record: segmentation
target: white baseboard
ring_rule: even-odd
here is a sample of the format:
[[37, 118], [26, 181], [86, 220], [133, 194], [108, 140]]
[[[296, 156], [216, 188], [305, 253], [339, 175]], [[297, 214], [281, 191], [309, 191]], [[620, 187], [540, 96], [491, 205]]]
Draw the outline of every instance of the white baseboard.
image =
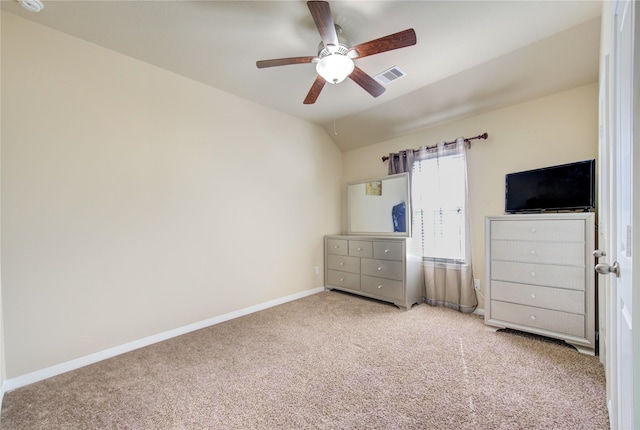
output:
[[91, 354], [4, 381], [1, 388], [0, 397], [6, 392], [67, 372], [143, 347], [166, 340], [197, 330], [250, 314], [324, 291], [324, 286], [312, 289], [232, 312], [164, 332]]
[[473, 313], [479, 315], [484, 316], [485, 314], [485, 310], [480, 308], [476, 308]]

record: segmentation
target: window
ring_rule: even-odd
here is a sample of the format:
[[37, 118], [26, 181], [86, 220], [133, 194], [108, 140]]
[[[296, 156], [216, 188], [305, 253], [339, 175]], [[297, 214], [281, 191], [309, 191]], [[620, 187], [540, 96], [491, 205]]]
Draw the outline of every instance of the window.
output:
[[429, 154], [425, 157], [417, 157], [413, 164], [412, 177], [412, 200], [413, 234], [412, 245], [413, 251], [427, 259], [443, 259], [464, 262], [466, 253], [466, 173], [464, 152], [448, 151], [443, 154]]

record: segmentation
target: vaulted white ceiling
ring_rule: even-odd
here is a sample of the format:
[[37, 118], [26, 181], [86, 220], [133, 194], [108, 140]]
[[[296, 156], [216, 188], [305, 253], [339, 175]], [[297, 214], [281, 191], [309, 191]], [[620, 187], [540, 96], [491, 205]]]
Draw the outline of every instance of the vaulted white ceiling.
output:
[[316, 76], [313, 63], [258, 69], [255, 60], [317, 55], [320, 38], [305, 1], [191, 1], [173, 0], [151, 1], [65, 1], [43, 0], [45, 8], [37, 14], [26, 11], [14, 0], [2, 0], [2, 9], [66, 33], [305, 120], [321, 125], [343, 150], [358, 148], [440, 123], [597, 81], [601, 2], [588, 0], [496, 1], [330, 1], [335, 23], [342, 27], [345, 35], [354, 45], [410, 28], [416, 29], [417, 45], [356, 60], [356, 65], [372, 76], [396, 65], [407, 75], [387, 85], [385, 93], [375, 99], [349, 79], [337, 85], [326, 85], [314, 105], [303, 105], [303, 101]]

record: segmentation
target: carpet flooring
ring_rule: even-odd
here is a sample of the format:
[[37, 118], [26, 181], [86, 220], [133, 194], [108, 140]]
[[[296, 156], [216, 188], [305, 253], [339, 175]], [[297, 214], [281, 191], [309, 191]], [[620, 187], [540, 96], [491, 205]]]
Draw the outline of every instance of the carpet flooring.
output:
[[2, 430], [75, 429], [608, 429], [604, 369], [597, 357], [584, 355], [561, 342], [521, 333], [487, 330], [480, 316], [422, 304], [407, 312], [386, 304], [333, 291], [327, 291], [171, 339], [5, 393], [0, 419]]

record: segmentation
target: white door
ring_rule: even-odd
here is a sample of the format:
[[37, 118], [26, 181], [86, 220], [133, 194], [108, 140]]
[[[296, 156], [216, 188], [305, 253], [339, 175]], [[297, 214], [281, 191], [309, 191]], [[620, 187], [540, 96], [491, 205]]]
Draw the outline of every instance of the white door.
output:
[[[609, 323], [608, 332], [610, 344], [607, 353], [607, 360], [610, 367], [610, 411], [612, 428], [633, 429], [640, 425], [640, 415], [634, 413], [634, 406], [640, 395], [636, 390], [638, 383], [633, 381], [639, 376], [634, 374], [634, 330], [634, 308], [632, 292], [635, 271], [633, 266], [634, 218], [640, 215], [633, 213], [633, 197], [640, 194], [640, 190], [634, 188], [633, 168], [640, 164], [633, 159], [639, 155], [633, 151], [635, 135], [633, 129], [637, 114], [636, 105], [638, 98], [637, 87], [638, 83], [637, 68], [634, 63], [634, 35], [637, 11], [633, 0], [618, 0], [614, 14], [614, 39], [612, 88], [612, 111], [610, 151], [607, 163], [609, 186], [609, 213], [607, 217], [609, 238], [607, 246], [607, 263], [598, 264], [597, 268], [599, 273], [611, 272], [611, 277], [601, 284], [608, 283], [610, 288]], [[640, 309], [637, 310], [635, 319], [640, 319]]]

